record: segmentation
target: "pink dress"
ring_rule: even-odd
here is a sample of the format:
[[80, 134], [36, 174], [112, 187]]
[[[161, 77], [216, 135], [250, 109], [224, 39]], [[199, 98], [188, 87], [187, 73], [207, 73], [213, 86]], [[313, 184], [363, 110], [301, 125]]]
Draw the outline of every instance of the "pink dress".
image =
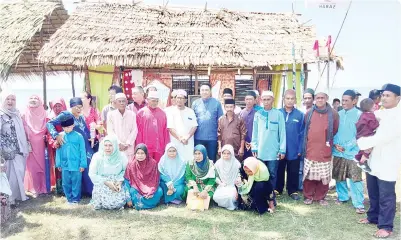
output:
[[22, 117], [24, 124], [26, 135], [27, 133], [28, 140], [31, 144], [32, 150], [29, 154], [27, 159], [25, 175], [24, 180], [24, 184], [25, 190], [34, 194], [38, 194], [47, 193], [45, 172], [45, 144], [44, 137], [47, 131], [46, 124], [46, 120], [47, 114], [43, 107], [43, 103], [41, 99], [37, 96], [36, 96], [39, 100], [39, 106], [35, 108], [32, 108], [28, 106], [23, 116]]
[[87, 116], [85, 116], [85, 121], [88, 129], [90, 129], [90, 124], [93, 123], [97, 124], [100, 120], [101, 122], [100, 114], [98, 110], [96, 108], [90, 107], [89, 115]]

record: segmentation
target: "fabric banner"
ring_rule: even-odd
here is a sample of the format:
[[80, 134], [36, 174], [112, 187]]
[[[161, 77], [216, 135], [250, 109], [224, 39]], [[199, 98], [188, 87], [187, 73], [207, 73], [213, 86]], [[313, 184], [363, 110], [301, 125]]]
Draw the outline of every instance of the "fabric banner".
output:
[[[108, 88], [112, 85], [113, 75], [114, 74], [108, 74], [92, 72], [89, 72], [89, 77], [91, 89], [92, 96], [96, 96], [97, 102], [97, 106], [100, 111], [102, 110], [104, 106], [108, 104], [109, 102]], [[93, 70], [101, 72], [110, 72], [110, 73], [114, 71], [114, 66], [108, 65], [107, 66], [91, 67], [90, 66], [89, 70]]]
[[221, 82], [219, 93], [219, 99], [220, 99], [222, 95], [222, 90], [223, 92], [224, 88], [229, 88], [233, 90], [234, 98], [235, 96], [235, 72], [230, 72], [228, 73], [212, 73], [210, 76], [210, 83], [212, 87], [219, 81]]
[[122, 80], [123, 85], [123, 89], [126, 96], [128, 100], [133, 100], [132, 97], [132, 88], [136, 87], [135, 86], [134, 81], [132, 79], [132, 75], [131, 70], [124, 70], [123, 75], [123, 82]]

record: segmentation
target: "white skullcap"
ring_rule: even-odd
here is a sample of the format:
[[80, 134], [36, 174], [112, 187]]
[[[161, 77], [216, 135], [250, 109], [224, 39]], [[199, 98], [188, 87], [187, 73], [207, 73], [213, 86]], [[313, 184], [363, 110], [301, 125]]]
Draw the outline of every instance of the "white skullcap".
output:
[[274, 98], [274, 93], [271, 91], [263, 91], [261, 96], [263, 97], [264, 96], [270, 96]]

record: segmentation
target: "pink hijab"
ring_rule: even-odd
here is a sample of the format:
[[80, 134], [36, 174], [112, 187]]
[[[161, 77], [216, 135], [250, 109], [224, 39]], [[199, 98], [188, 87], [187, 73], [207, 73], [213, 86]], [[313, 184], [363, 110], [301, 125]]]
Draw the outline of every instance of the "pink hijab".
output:
[[62, 107], [61, 111], [59, 112], [64, 111], [68, 110], [67, 109], [65, 102], [63, 98], [59, 98], [59, 99], [54, 100], [50, 102], [50, 106], [52, 110], [51, 111], [48, 116], [48, 119], [52, 119], [56, 117], [57, 117], [58, 113], [57, 115], [54, 111], [54, 107], [56, 104], [60, 104]]
[[46, 131], [46, 117], [47, 115], [45, 110], [43, 106], [43, 102], [39, 96], [35, 95], [34, 95], [30, 97], [35, 97], [37, 98], [39, 102], [39, 106], [37, 107], [31, 107], [28, 103], [28, 106], [25, 112], [24, 117], [26, 123], [29, 128], [34, 134], [38, 134], [43, 133]]

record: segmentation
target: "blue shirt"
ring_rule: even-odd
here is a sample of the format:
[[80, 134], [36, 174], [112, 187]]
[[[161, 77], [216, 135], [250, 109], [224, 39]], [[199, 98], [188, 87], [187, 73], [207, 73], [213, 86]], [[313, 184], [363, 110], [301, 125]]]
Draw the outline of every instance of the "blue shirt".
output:
[[[252, 152], [257, 152], [258, 158], [264, 161], [268, 161], [277, 160], [278, 153], [285, 154], [286, 152], [286, 133], [284, 117], [282, 113], [278, 109], [273, 108], [267, 112], [268, 118], [265, 117], [266, 111], [263, 109], [255, 113], [253, 126], [252, 141], [251, 143], [252, 147]], [[265, 127], [268, 120], [268, 128]]]
[[193, 101], [192, 108], [194, 111], [197, 119], [198, 127], [195, 133], [194, 138], [198, 140], [217, 140], [218, 119], [223, 115], [222, 107], [220, 102], [214, 98], [202, 99], [203, 98]]
[[303, 151], [304, 131], [304, 114], [298, 109], [294, 108], [290, 113], [286, 112], [285, 108], [279, 109], [283, 114], [285, 120], [286, 138], [286, 160], [295, 160], [299, 159], [298, 153], [302, 155]]
[[339, 111], [339, 128], [337, 133], [334, 137], [334, 144], [339, 145], [344, 148], [344, 152], [338, 152], [333, 145], [333, 156], [340, 157], [348, 160], [352, 160], [356, 157], [354, 156], [359, 152], [359, 148], [357, 144], [356, 137], [357, 132], [356, 128], [356, 124], [360, 117], [361, 113], [356, 107], [349, 110], [344, 110]]
[[87, 168], [87, 160], [86, 156], [85, 143], [84, 139], [81, 134], [75, 131], [71, 131], [73, 132], [67, 133], [63, 136], [64, 144], [56, 150], [56, 168], [60, 167], [64, 170], [73, 171], [79, 171], [79, 168]]

